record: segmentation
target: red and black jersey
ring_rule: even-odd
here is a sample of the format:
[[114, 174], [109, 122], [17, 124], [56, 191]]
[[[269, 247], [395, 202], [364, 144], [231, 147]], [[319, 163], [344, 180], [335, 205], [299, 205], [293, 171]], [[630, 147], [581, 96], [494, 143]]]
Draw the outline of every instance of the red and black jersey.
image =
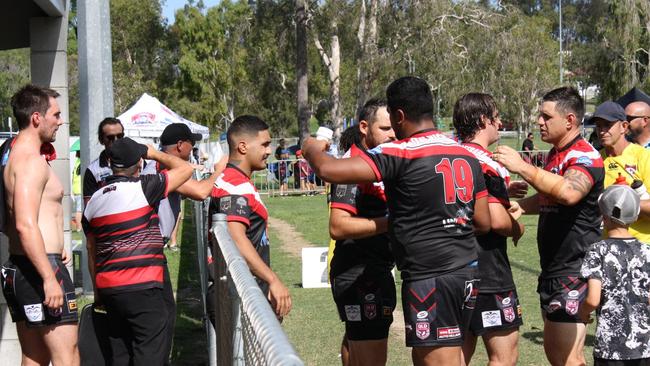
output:
[[[507, 238], [493, 231], [483, 235], [477, 236], [479, 247], [479, 265], [480, 291], [491, 293], [513, 290], [515, 286], [507, 253]], [[507, 188], [510, 182], [509, 171], [492, 159], [492, 153], [481, 146], [473, 143], [467, 143], [462, 145], [473, 154], [480, 162], [488, 194], [488, 202], [502, 204], [507, 210], [510, 206]]]
[[[368, 266], [382, 270], [389, 270], [393, 267], [394, 262], [389, 245], [389, 235], [384, 233], [370, 237], [357, 239], [337, 240], [331, 264], [331, 275], [336, 276], [343, 273], [355, 275], [363, 273]], [[355, 216], [366, 218], [386, 217], [387, 213], [386, 198], [382, 182], [375, 183], [353, 184], [332, 184], [330, 194], [331, 207], [344, 210]], [[343, 156], [344, 158], [363, 155], [363, 150], [356, 145], [352, 145], [351, 149]]]
[[269, 240], [266, 232], [267, 228], [268, 212], [252, 182], [249, 177], [238, 168], [232, 164], [228, 164], [226, 168], [216, 181], [211, 194], [211, 198], [209, 208], [209, 216], [218, 213], [227, 214], [227, 222], [241, 222], [247, 227], [246, 234], [261, 258], [268, 265], [270, 265]]
[[83, 224], [85, 234], [95, 240], [96, 288], [105, 293], [115, 293], [163, 287], [163, 273], [165, 262], [163, 250], [163, 239], [160, 233], [157, 210], [160, 200], [167, 196], [167, 173], [137, 177], [111, 176], [106, 179], [106, 185], [93, 194], [84, 211]]
[[558, 175], [564, 175], [568, 169], [577, 169], [585, 173], [591, 180], [593, 185], [589, 193], [579, 202], [573, 206], [563, 206], [547, 196], [539, 193], [539, 220], [537, 238], [542, 271], [541, 278], [579, 275], [582, 260], [590, 244], [600, 240], [602, 233], [600, 228], [601, 224], [601, 216], [597, 202], [598, 197], [603, 192], [604, 176], [603, 161], [599, 152], [580, 136], [561, 149], [553, 148], [549, 153], [544, 169]]
[[389, 210], [389, 233], [392, 251], [404, 279], [411, 280], [427, 278], [458, 269], [477, 259], [477, 243], [474, 235], [473, 220], [475, 199], [487, 196], [485, 183], [479, 162], [472, 154], [453, 140], [434, 130], [426, 130], [402, 140], [383, 144], [360, 155], [372, 168], [378, 181], [383, 181]]

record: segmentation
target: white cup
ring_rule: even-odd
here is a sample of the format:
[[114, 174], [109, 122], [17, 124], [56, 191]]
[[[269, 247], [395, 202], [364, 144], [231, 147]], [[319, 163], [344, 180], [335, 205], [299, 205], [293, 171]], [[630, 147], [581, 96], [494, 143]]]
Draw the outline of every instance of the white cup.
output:
[[322, 126], [320, 127], [319, 127], [316, 133], [316, 139], [319, 140], [329, 141], [332, 139], [333, 135], [333, 131], [329, 128]]

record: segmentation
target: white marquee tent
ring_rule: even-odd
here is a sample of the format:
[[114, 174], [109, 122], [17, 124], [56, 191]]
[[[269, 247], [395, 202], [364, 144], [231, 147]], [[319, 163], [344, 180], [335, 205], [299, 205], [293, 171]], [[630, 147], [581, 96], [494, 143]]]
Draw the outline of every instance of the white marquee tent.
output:
[[132, 138], [139, 139], [154, 140], [157, 142], [159, 138], [166, 126], [172, 123], [184, 123], [188, 125], [193, 132], [202, 134], [204, 139], [209, 138], [209, 128], [199, 124], [188, 120], [179, 115], [160, 102], [158, 99], [146, 93], [145, 92], [132, 107], [120, 115], [118, 119], [123, 123], [125, 135]]

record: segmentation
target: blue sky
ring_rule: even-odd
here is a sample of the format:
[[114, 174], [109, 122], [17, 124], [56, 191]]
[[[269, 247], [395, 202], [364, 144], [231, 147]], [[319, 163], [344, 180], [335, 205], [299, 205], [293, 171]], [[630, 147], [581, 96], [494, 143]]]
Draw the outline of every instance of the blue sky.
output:
[[[168, 18], [168, 24], [174, 24], [174, 14], [177, 9], [183, 8], [187, 1], [188, 0], [165, 0], [163, 6], [163, 17]], [[203, 0], [203, 2], [207, 8], [211, 7], [218, 4], [221, 0]]]

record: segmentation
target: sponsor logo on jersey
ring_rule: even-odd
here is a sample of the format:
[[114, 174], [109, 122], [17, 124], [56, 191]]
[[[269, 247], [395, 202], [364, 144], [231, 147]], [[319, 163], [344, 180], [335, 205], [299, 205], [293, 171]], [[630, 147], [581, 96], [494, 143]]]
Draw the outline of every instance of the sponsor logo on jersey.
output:
[[377, 311], [376, 304], [372, 303], [368, 304], [364, 304], [364, 313], [366, 317], [366, 318], [371, 320], [375, 318], [377, 315]]
[[437, 328], [437, 338], [438, 340], [460, 338], [461, 336], [461, 332], [459, 327], [457, 326], [453, 326], [451, 327], [447, 327]]
[[468, 309], [474, 309], [476, 305], [476, 301], [478, 293], [478, 287], [475, 281], [465, 281], [465, 300], [463, 306]]
[[521, 318], [523, 314], [523, 313], [521, 305], [517, 305], [517, 311], [518, 317], [520, 317]]
[[37, 303], [39, 304], [34, 304], [24, 305], [24, 312], [26, 317], [28, 321], [33, 322], [38, 322], [43, 321], [43, 304]]
[[236, 200], [236, 212], [240, 215], [244, 215], [246, 212], [245, 208], [247, 204], [247, 200], [243, 197], [238, 197]]
[[507, 322], [512, 323], [515, 319], [515, 315], [514, 308], [512, 307], [509, 307], [502, 309], [502, 313], [503, 311], [504, 318]]
[[509, 306], [511, 302], [511, 298], [510, 297], [506, 297], [501, 300], [501, 304], [507, 306], [508, 304]]
[[345, 195], [346, 187], [345, 185], [337, 185], [336, 190], [336, 197], [341, 198]]
[[345, 305], [344, 307], [346, 315], [347, 320], [350, 321], [361, 321], [361, 316], [360, 305]]
[[430, 335], [430, 325], [428, 321], [418, 321], [416, 324], [416, 336], [420, 339], [424, 340], [428, 338]]
[[230, 209], [231, 205], [231, 197], [222, 197], [220, 200], [220, 210], [223, 211], [227, 211]]
[[391, 307], [385, 306], [383, 306], [383, 316], [386, 317], [390, 317], [392, 313], [392, 311]]
[[364, 298], [367, 301], [374, 301], [375, 299], [375, 295], [371, 293], [367, 294], [366, 294]]
[[587, 167], [589, 167], [593, 165], [593, 163], [592, 159], [587, 156], [582, 156], [578, 158], [577, 157], [576, 164], [578, 164], [583, 165]]
[[567, 295], [569, 299], [578, 299], [579, 295], [579, 291], [575, 290], [570, 290]]
[[501, 318], [499, 311], [483, 311], [481, 314], [483, 327], [486, 328], [491, 327], [498, 326], [502, 325]]
[[566, 303], [565, 307], [567, 314], [572, 315], [573, 315], [577, 314], [579, 306], [579, 301], [577, 300], [567, 300]]
[[421, 311], [419, 312], [418, 312], [416, 316], [417, 316], [417, 319], [426, 319], [428, 317], [429, 313], [426, 311]]
[[637, 166], [635, 165], [631, 165], [625, 164], [625, 168], [624, 169], [631, 175], [635, 175], [637, 171]]

